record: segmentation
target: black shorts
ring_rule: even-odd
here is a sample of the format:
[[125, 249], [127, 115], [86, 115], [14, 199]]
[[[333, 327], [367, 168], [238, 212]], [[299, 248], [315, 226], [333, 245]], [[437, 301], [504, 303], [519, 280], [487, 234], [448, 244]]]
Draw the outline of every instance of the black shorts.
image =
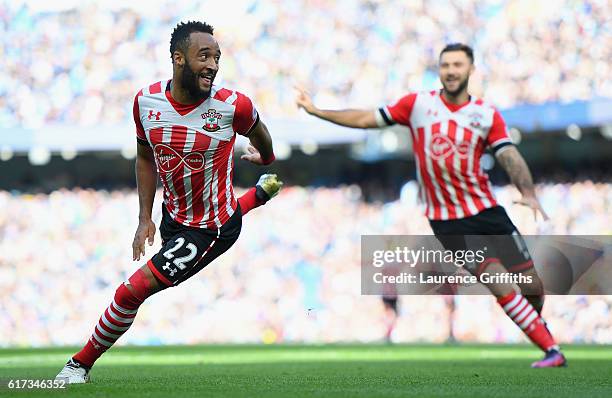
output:
[[430, 220], [430, 225], [436, 237], [446, 250], [461, 250], [486, 248], [485, 260], [475, 264], [466, 265], [466, 269], [475, 275], [479, 275], [487, 264], [494, 262], [500, 262], [509, 272], [524, 272], [533, 267], [533, 262], [524, 240], [502, 206], [497, 206], [485, 210], [473, 216], [454, 220]]
[[163, 246], [159, 252], [153, 256], [147, 264], [157, 279], [167, 286], [174, 286], [194, 275], [219, 256], [228, 250], [237, 240], [241, 232], [242, 220], [241, 210], [239, 205], [229, 220], [218, 229], [212, 230], [185, 226], [173, 220], [163, 204], [162, 207], [162, 219], [160, 227], [160, 232]]

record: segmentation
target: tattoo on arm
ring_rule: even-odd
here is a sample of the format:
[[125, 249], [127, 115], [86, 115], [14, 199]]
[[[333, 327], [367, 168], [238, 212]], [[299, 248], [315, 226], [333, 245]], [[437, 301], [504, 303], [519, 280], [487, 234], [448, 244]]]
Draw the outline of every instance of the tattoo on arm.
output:
[[528, 167], [524, 159], [515, 147], [504, 149], [497, 157], [498, 161], [507, 173], [513, 183], [523, 195], [535, 195], [533, 180]]

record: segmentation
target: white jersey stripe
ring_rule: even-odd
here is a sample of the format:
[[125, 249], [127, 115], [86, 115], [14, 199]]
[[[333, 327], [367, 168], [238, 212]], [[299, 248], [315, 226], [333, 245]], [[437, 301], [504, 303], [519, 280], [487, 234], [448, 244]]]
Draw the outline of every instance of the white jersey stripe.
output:
[[214, 220], [216, 225], [218, 229], [222, 225], [219, 219], [219, 206], [218, 208], [219, 200], [218, 196], [219, 192], [218, 185], [219, 184], [218, 177], [218, 172], [215, 171], [213, 176], [212, 187], [212, 200], [213, 208], [215, 216]]
[[233, 164], [233, 160], [234, 148], [232, 147], [230, 151], [230, 154], [228, 158], [227, 168], [225, 185], [226, 199], [226, 211], [230, 217], [234, 214], [234, 210], [232, 207], [232, 190], [231, 179]]
[[[150, 135], [151, 130], [150, 129], [146, 129], [148, 130], [145, 130], [145, 135], [147, 140], [150, 146], [151, 145], [152, 147], [151, 141], [152, 143]], [[158, 158], [154, 157], [154, 158], [157, 165], [157, 159]]]
[[232, 104], [236, 101], [237, 97], [237, 95], [235, 91], [231, 92], [233, 93], [224, 101], [228, 104]]

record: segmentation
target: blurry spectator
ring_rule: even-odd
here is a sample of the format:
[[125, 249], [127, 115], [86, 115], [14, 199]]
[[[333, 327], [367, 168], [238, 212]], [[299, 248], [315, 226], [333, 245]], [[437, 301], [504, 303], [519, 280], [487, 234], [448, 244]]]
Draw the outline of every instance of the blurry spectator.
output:
[[346, 1], [320, 0], [271, 1], [249, 0], [234, 2], [204, 0], [171, 1], [93, 2], [67, 2], [62, 10], [62, 3], [23, 1], [0, 2], [0, 64], [3, 72], [0, 78], [0, 127], [40, 128], [53, 122], [82, 125], [111, 124], [130, 121], [133, 96], [144, 85], [170, 76], [171, 66], [167, 38], [175, 24], [181, 20], [202, 18], [213, 25], [224, 48], [218, 83], [239, 88], [257, 99], [259, 109], [269, 115], [297, 117], [292, 98], [292, 86], [297, 82], [310, 83], [318, 94], [317, 102], [332, 107], [347, 101], [356, 105], [371, 106], [387, 102], [410, 90], [429, 89], [438, 86], [436, 70], [438, 52], [448, 42], [463, 41], [475, 46], [477, 74], [471, 91], [490, 99], [501, 108], [524, 102], [566, 101], [612, 96], [611, 63], [612, 55], [609, 2], [600, 0], [537, 2], [523, 0], [481, 1], [409, 1], [368, 0]]

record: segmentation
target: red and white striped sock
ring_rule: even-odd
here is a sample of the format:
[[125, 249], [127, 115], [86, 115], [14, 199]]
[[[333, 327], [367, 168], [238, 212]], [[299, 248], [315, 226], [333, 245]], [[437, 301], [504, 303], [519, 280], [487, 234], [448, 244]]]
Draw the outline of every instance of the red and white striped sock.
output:
[[545, 352], [551, 349], [559, 349], [554, 339], [546, 327], [542, 318], [530, 303], [521, 295], [514, 292], [498, 299], [498, 302], [505, 312], [522, 331], [527, 335], [530, 340]]
[[83, 349], [73, 356], [73, 359], [88, 367], [93, 366], [94, 362], [107, 350], [129, 329], [133, 322], [139, 307], [149, 295], [149, 287], [145, 277], [142, 271], [138, 270], [129, 280], [130, 284], [134, 290], [136, 294], [132, 293], [123, 282], [117, 289], [113, 300], [101, 316], [91, 336]]

